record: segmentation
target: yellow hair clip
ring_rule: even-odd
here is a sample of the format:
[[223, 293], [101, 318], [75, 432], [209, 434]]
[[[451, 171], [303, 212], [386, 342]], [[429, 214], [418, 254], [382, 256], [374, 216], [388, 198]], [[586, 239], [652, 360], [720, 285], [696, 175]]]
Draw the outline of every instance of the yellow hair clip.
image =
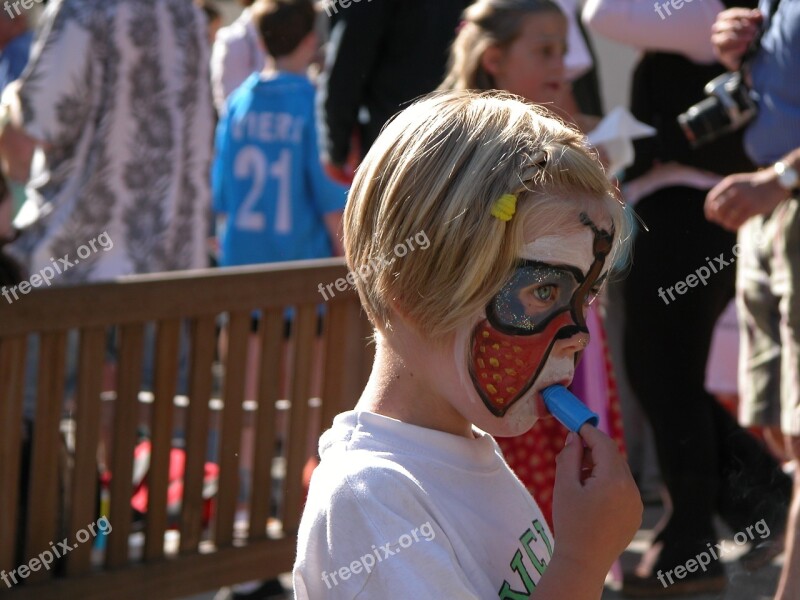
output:
[[498, 219], [505, 222], [510, 221], [515, 214], [517, 198], [514, 194], [504, 194], [494, 203], [491, 210], [491, 214]]

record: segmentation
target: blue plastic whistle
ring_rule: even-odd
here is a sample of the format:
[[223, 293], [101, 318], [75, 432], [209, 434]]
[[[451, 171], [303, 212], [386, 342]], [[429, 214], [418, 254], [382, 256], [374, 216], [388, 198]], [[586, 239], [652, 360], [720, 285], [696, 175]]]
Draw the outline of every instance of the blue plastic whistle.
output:
[[546, 406], [553, 416], [569, 430], [577, 433], [583, 425], [588, 422], [595, 427], [599, 424], [599, 416], [593, 412], [565, 387], [561, 385], [552, 385], [541, 391]]

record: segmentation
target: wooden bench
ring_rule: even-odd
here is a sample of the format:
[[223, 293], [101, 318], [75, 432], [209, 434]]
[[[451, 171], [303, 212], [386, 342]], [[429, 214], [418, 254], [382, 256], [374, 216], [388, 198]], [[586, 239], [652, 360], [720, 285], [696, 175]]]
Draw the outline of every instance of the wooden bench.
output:
[[[39, 568], [19, 585], [0, 584], [0, 597], [40, 599], [73, 598], [157, 599], [187, 596], [241, 581], [266, 579], [291, 570], [303, 500], [302, 473], [313, 441], [338, 412], [353, 407], [368, 376], [372, 358], [370, 330], [354, 291], [339, 292], [326, 303], [320, 353], [317, 335], [319, 284], [330, 284], [347, 273], [340, 258], [246, 268], [209, 270], [131, 277], [94, 285], [37, 290], [9, 305], [0, 305], [0, 572], [18, 568], [14, 545], [19, 534], [18, 515], [22, 409], [28, 335], [39, 335], [38, 384], [25, 547], [26, 562], [66, 537], [74, 547], [65, 557], [61, 574]], [[150, 413], [151, 463], [148, 476], [150, 500], [143, 529], [144, 542], [141, 561], [130, 555], [133, 452], [139, 418], [144, 331], [147, 323], [156, 323], [155, 363]], [[188, 388], [180, 421], [185, 435], [186, 468], [176, 553], [166, 552], [168, 468], [175, 421], [175, 399], [181, 339], [188, 339]], [[59, 454], [69, 331], [80, 333], [73, 421], [75, 446], [68, 475], [68, 493], [60, 494]], [[108, 521], [112, 527], [102, 551], [92, 547], [94, 540], [75, 545], [76, 533], [98, 520], [98, 448], [107, 434], [110, 472]], [[210, 526], [202, 527], [202, 487], [211, 420], [218, 436], [219, 489]], [[241, 514], [239, 454], [245, 411], [254, 433], [247, 526], [243, 533], [236, 514]], [[244, 411], [245, 368], [253, 311], [260, 310], [259, 342], [261, 350], [257, 397]], [[273, 465], [276, 449], [276, 404], [288, 408], [288, 437], [284, 440], [285, 470], [276, 507], [272, 503]], [[112, 390], [104, 389], [103, 373], [107, 360], [107, 338], [112, 329], [116, 335], [116, 381]], [[284, 341], [284, 308], [295, 307], [291, 345]], [[288, 375], [281, 357], [291, 348], [288, 398], [279, 395], [279, 381]], [[217, 340], [221, 321], [227, 332], [227, 353], [221, 366]], [[312, 374], [321, 369], [321, 397], [310, 403]], [[215, 369], [225, 371], [218, 398], [212, 402]], [[106, 432], [100, 430], [103, 404], [113, 405]], [[313, 410], [319, 410], [316, 429], [309, 426]]]

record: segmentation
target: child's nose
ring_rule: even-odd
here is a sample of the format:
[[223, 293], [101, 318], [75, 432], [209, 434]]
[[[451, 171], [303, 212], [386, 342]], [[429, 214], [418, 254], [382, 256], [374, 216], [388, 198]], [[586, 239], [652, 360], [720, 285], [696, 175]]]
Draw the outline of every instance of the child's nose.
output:
[[557, 340], [552, 351], [557, 355], [562, 357], [572, 355], [583, 350], [588, 346], [590, 339], [589, 333], [585, 332], [581, 332], [575, 334], [568, 338]]

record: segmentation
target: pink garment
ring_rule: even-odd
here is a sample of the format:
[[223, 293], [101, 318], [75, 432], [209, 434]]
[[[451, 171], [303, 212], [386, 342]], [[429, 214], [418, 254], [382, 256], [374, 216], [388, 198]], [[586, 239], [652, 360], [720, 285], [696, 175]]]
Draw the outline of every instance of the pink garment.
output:
[[609, 414], [609, 388], [611, 384], [606, 362], [605, 332], [596, 308], [593, 304], [587, 312], [586, 321], [592, 343], [587, 346], [577, 367], [570, 389], [579, 398], [593, 411], [601, 416], [598, 428], [608, 434], [611, 433], [611, 420]]

